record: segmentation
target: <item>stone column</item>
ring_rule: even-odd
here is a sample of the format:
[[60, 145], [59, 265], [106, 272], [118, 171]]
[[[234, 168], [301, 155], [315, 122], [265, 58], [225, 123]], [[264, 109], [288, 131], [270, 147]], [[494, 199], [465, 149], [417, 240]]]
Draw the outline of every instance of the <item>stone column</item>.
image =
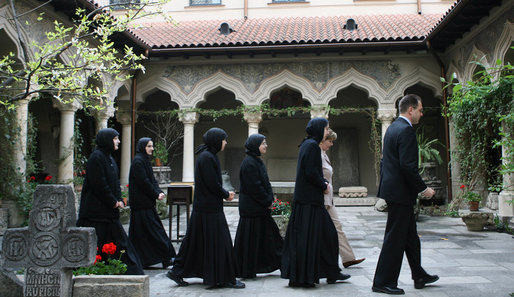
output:
[[385, 134], [387, 129], [391, 124], [396, 114], [396, 110], [392, 110], [388, 109], [383, 110], [379, 109], [378, 112], [378, 118], [382, 123], [382, 145], [383, 143]]
[[181, 115], [179, 119], [184, 125], [183, 153], [183, 165], [182, 182], [194, 182], [194, 125], [198, 122], [199, 118], [198, 113], [194, 112], [188, 112]]
[[253, 134], [255, 134], [259, 132], [259, 124], [262, 120], [262, 113], [260, 112], [248, 112], [244, 113], [244, 119], [247, 121], [248, 125], [248, 134], [249, 136]]
[[121, 111], [116, 114], [117, 121], [122, 125], [121, 137], [122, 135], [121, 144], [121, 153], [120, 176], [120, 183], [122, 186], [127, 184], [129, 179], [129, 174], [131, 162], [131, 149], [132, 121], [132, 117], [130, 111]]
[[323, 106], [313, 106], [313, 108], [311, 111], [311, 119], [318, 117], [323, 117], [327, 119], [328, 119], [328, 111], [325, 105], [321, 105]]
[[106, 105], [102, 108], [104, 109], [96, 110], [96, 111], [94, 115], [96, 120], [96, 131], [98, 134], [98, 131], [104, 128], [107, 128], [108, 120], [110, 118], [114, 116], [115, 108], [114, 108], [111, 103], [110, 105]]
[[[498, 196], [498, 212], [499, 216], [503, 218], [508, 217], [514, 217], [514, 203], [509, 203], [506, 201], [512, 201], [514, 198], [514, 174], [510, 173], [511, 174], [503, 174], [503, 189]], [[514, 152], [510, 152], [506, 146], [502, 146], [502, 159], [503, 165], [508, 165], [508, 161], [510, 154], [514, 153]], [[510, 135], [508, 130], [509, 128], [504, 121], [502, 123], [502, 127], [504, 132], [508, 135]]]
[[[454, 155], [453, 149], [450, 152], [450, 168], [452, 180], [451, 181], [451, 188], [453, 195], [453, 199], [455, 199], [460, 191], [460, 187], [462, 184], [460, 177], [460, 166], [456, 159]], [[459, 146], [456, 135], [454, 126], [452, 121], [450, 117], [449, 122], [449, 136], [450, 148], [454, 148], [458, 148]]]
[[54, 99], [53, 105], [60, 110], [61, 114], [60, 132], [59, 141], [59, 161], [57, 182], [63, 184], [73, 182], [73, 172], [74, 150], [74, 127], [75, 113], [82, 105], [76, 100], [65, 104]]
[[19, 129], [18, 136], [16, 142], [15, 156], [16, 164], [19, 169], [19, 171], [23, 176], [26, 171], [26, 161], [27, 147], [28, 115], [28, 105], [30, 100], [28, 97], [27, 99], [23, 99], [16, 102], [16, 112], [17, 124]]

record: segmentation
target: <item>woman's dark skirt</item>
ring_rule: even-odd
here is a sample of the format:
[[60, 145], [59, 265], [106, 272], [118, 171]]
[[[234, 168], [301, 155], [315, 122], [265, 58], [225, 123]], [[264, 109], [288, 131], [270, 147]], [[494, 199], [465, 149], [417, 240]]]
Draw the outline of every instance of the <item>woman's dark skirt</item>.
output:
[[183, 278], [197, 277], [202, 278], [205, 285], [212, 286], [227, 284], [236, 282], [235, 275], [235, 259], [231, 237], [225, 216], [223, 212], [212, 213], [200, 212], [193, 210], [187, 230], [171, 272], [175, 276]]
[[[114, 243], [117, 247], [116, 253], [111, 257], [118, 259], [120, 250], [126, 250], [121, 257], [122, 262], [127, 265], [126, 275], [144, 275], [143, 267], [139, 258], [134, 248], [130, 242], [122, 225], [119, 220], [114, 220], [111, 222], [102, 222], [86, 220], [80, 220], [79, 227], [92, 227], [96, 229], [98, 253], [101, 253], [103, 245], [107, 243]], [[107, 255], [102, 254], [102, 258], [105, 259]]]
[[151, 208], [147, 209], [132, 209], [130, 215], [129, 238], [141, 260], [143, 267], [147, 267], [159, 263], [169, 263], [176, 254], [171, 241], [167, 235], [165, 230], [155, 208]]
[[284, 248], [282, 258], [281, 273], [281, 277], [290, 280], [290, 282], [300, 284], [310, 284], [319, 283], [319, 278], [329, 278], [336, 279], [341, 269], [338, 267], [338, 241], [337, 232], [333, 223], [326, 209], [321, 205], [313, 205], [294, 203], [284, 242]]
[[281, 268], [281, 257], [283, 245], [283, 240], [276, 224], [272, 217], [269, 215], [258, 217], [240, 217], [236, 235], [234, 248], [236, 256], [237, 269], [236, 270], [236, 276], [244, 278], [255, 278], [257, 273], [269, 273]]

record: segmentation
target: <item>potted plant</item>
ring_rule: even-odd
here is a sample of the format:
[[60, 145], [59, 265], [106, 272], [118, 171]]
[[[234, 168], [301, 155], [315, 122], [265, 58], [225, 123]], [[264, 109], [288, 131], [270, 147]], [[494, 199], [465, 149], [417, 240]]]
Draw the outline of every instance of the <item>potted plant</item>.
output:
[[121, 257], [125, 251], [124, 250], [118, 251], [115, 243], [108, 243], [103, 245], [101, 253], [96, 256], [95, 263], [91, 266], [74, 269], [73, 286], [72, 297], [109, 296], [149, 296], [149, 275], [123, 275], [127, 270], [127, 265], [121, 261]]
[[471, 211], [478, 211], [479, 207], [479, 204], [482, 199], [480, 195], [480, 194], [477, 193], [470, 190], [468, 186], [467, 188], [466, 185], [461, 185], [462, 193], [461, 197], [468, 202], [470, 212]]
[[271, 208], [271, 214], [277, 225], [279, 229], [281, 236], [284, 237], [286, 232], [289, 219], [291, 212], [291, 206], [289, 202], [285, 202], [278, 199], [275, 199], [272, 204], [270, 210]]
[[161, 166], [165, 165], [168, 161], [168, 152], [166, 149], [165, 145], [161, 142], [157, 142], [154, 147], [153, 155], [154, 157], [155, 165], [157, 166]]
[[430, 163], [437, 163], [432, 167], [442, 164], [442, 159], [439, 152], [435, 147], [443, 144], [437, 139], [429, 139], [425, 137], [423, 128], [422, 130], [418, 130], [417, 136], [418, 150], [418, 162], [420, 170], [420, 175], [424, 172], [427, 167], [428, 169]]

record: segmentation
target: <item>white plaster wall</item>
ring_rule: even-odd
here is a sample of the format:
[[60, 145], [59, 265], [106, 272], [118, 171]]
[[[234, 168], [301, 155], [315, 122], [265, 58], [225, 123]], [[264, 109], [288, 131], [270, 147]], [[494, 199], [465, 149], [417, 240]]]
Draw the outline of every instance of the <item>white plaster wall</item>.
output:
[[[354, 15], [399, 14], [414, 14], [418, 13], [417, 0], [366, 1], [342, 0], [314, 0], [302, 2], [290, 3], [272, 3], [272, 0], [248, 0], [248, 18], [262, 18], [292, 16], [300, 17], [311, 16], [329, 16], [342, 15], [350, 17]], [[164, 8], [172, 18], [178, 21], [202, 20], [215, 19], [240, 19], [244, 17], [244, 0], [222, 0], [222, 5], [190, 6], [190, 0], [173, 0], [166, 4]], [[421, 9], [424, 14], [442, 13], [446, 12], [454, 1], [442, 0], [423, 0], [421, 3]], [[108, 3], [108, 0], [98, 0], [98, 2], [103, 4]], [[154, 17], [152, 21], [160, 20]]]

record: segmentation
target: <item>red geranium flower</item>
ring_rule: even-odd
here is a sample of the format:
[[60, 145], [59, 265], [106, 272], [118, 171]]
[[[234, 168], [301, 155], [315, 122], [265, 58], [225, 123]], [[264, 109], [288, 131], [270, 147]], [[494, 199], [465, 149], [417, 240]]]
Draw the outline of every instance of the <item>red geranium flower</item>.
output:
[[45, 181], [50, 181], [52, 178], [52, 176], [46, 176], [45, 179]]
[[464, 189], [465, 187], [465, 185], [462, 185], [461, 184], [460, 189]]
[[115, 253], [117, 248], [115, 244], [111, 242], [111, 243], [104, 244], [102, 248], [102, 252], [106, 254], [110, 254], [111, 255]]
[[96, 255], [95, 259], [95, 263], [94, 261], [93, 265], [97, 263], [97, 262], [102, 260], [102, 259], [101, 255]]
[[35, 176], [31, 176], [30, 179], [30, 181], [35, 181], [36, 180]]
[[127, 189], [129, 186], [129, 184], [126, 184]]

